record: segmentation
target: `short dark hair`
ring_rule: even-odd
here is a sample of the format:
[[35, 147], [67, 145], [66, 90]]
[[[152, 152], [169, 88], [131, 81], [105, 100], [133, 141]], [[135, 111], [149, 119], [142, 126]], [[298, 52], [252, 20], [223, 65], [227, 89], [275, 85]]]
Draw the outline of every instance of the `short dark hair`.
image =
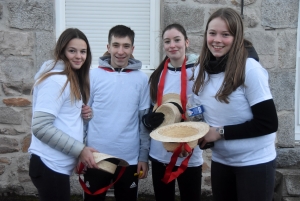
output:
[[134, 39], [135, 35], [134, 31], [130, 28], [126, 26], [122, 25], [117, 25], [113, 27], [112, 27], [109, 32], [108, 39], [109, 44], [111, 43], [112, 37], [112, 36], [119, 37], [123, 38], [124, 37], [128, 36], [130, 39], [132, 43], [133, 46], [134, 42]]

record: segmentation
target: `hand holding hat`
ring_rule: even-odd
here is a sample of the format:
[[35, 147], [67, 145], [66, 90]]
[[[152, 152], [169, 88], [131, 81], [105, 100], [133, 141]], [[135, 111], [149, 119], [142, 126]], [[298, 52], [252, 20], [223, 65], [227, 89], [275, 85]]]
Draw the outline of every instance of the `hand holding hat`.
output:
[[159, 112], [151, 112], [143, 116], [142, 121], [145, 127], [150, 130], [154, 130], [156, 128], [161, 125], [164, 120], [164, 116], [165, 116], [163, 113]]

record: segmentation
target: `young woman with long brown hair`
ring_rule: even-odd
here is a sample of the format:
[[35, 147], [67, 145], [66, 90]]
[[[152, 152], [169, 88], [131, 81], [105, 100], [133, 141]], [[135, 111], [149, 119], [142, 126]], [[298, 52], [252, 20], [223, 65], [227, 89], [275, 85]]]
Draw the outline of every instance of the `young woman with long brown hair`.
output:
[[55, 58], [44, 63], [35, 77], [36, 81], [33, 91], [33, 97], [32, 138], [28, 153], [31, 153], [29, 172], [31, 178], [38, 191], [39, 197], [41, 201], [68, 201], [70, 198], [70, 184], [69, 177], [73, 171], [78, 161], [83, 162], [87, 166], [97, 168], [92, 153], [97, 150], [85, 146], [83, 142], [83, 118], [87, 120], [91, 117], [91, 113], [82, 115], [81, 112], [83, 104], [87, 104], [90, 94], [89, 73], [91, 61], [91, 53], [89, 44], [85, 35], [78, 29], [69, 28], [62, 33], [57, 41], [54, 53]]
[[248, 58], [249, 54], [246, 47], [252, 46], [250, 42], [244, 39], [244, 34], [243, 21], [237, 12], [230, 8], [221, 8], [212, 14], [208, 20], [205, 31], [203, 46], [197, 67], [195, 71], [195, 83], [193, 89], [195, 102], [200, 101], [204, 108], [204, 117], [207, 123], [211, 126], [209, 132], [199, 141], [203, 147], [208, 142], [214, 142], [214, 146], [212, 149], [212, 156], [211, 177], [213, 197], [215, 201], [221, 201], [225, 200], [236, 201], [271, 201], [274, 189], [276, 157], [275, 144], [276, 133], [278, 126], [278, 122], [276, 110], [269, 87], [267, 70], [262, 67], [259, 62], [252, 58]]

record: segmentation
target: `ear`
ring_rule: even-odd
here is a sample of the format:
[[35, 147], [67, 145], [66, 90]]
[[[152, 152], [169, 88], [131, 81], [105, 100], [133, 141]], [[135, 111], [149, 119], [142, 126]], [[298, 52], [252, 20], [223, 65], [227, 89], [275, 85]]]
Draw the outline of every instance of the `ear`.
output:
[[107, 52], [111, 53], [110, 50], [110, 46], [111, 45], [107, 44]]
[[186, 43], [186, 48], [189, 47], [189, 39], [187, 39], [185, 43]]

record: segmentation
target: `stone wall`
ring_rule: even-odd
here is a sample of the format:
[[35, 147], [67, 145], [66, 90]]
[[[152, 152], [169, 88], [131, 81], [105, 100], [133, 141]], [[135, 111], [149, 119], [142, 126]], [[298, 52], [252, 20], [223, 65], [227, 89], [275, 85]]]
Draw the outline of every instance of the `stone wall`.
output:
[[[27, 150], [30, 142], [31, 102], [31, 89], [33, 82], [33, 77], [42, 62], [50, 58], [55, 42], [54, 0], [0, 0], [0, 116], [0, 193], [14, 192], [27, 195], [36, 193], [28, 175], [28, 155]], [[300, 174], [299, 170], [300, 164], [300, 148], [295, 146], [294, 119], [294, 105], [296, 61], [296, 49], [299, 0], [245, 0], [243, 13], [245, 28], [245, 37], [252, 41], [259, 55], [262, 65], [269, 70], [270, 85], [279, 117], [279, 129], [277, 135], [277, 171], [275, 195], [276, 200], [285, 200], [300, 199]], [[205, 27], [205, 23], [212, 12], [221, 7], [231, 7], [241, 12], [240, 4], [241, 0], [163, 0], [161, 4], [161, 24], [162, 30], [168, 23], [179, 22], [186, 28], [190, 42], [189, 52], [198, 53], [202, 46], [203, 35]], [[209, 149], [204, 152], [203, 179], [202, 193], [210, 195], [210, 167], [211, 153]], [[149, 178], [140, 182], [140, 193], [153, 194], [153, 190], [150, 173]], [[81, 189], [75, 176], [71, 178], [72, 194], [81, 194]]]

